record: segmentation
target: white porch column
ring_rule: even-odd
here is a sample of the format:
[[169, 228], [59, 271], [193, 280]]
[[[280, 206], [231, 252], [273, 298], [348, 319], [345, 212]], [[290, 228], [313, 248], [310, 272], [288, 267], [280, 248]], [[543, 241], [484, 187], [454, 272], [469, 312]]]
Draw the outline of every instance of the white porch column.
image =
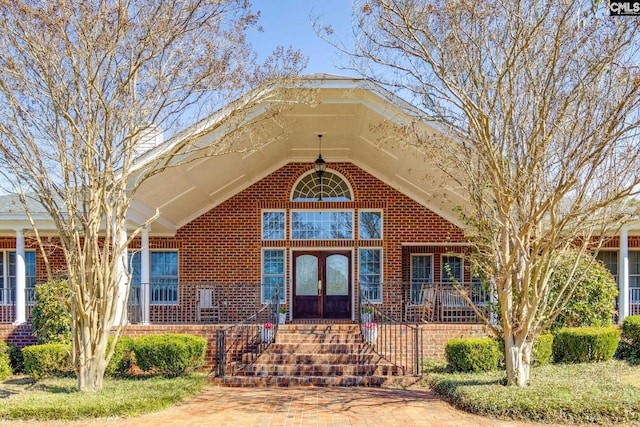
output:
[[16, 266], [15, 307], [15, 319], [14, 324], [22, 324], [26, 322], [26, 277], [25, 254], [25, 248], [24, 233], [22, 229], [18, 229], [16, 232]]
[[[120, 258], [117, 264], [117, 275], [116, 279], [118, 284], [115, 321], [114, 324], [119, 325], [123, 325], [127, 323], [127, 302], [125, 299], [127, 287], [129, 282], [128, 269], [128, 250], [125, 248], [122, 252], [119, 258]], [[119, 237], [114, 237], [114, 239], [118, 239], [118, 245], [125, 245], [127, 238], [127, 234], [126, 230], [122, 230]]]
[[620, 238], [619, 252], [620, 250], [619, 269], [619, 273], [618, 277], [619, 285], [619, 322], [629, 315], [629, 261], [628, 238], [628, 229], [623, 227], [621, 230], [619, 240]]
[[140, 282], [141, 287], [140, 291], [142, 322], [144, 324], [149, 324], [150, 314], [150, 301], [151, 297], [150, 286], [150, 261], [149, 238], [149, 232], [148, 228], [142, 229], [141, 240], [141, 252], [140, 261], [141, 259]]

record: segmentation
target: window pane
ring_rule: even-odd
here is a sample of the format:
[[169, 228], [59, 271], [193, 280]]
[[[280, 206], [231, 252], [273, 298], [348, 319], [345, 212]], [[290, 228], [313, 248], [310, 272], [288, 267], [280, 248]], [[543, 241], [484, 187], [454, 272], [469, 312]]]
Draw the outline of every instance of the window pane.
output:
[[462, 283], [462, 258], [455, 256], [442, 256], [442, 283]]
[[382, 216], [381, 212], [360, 212], [359, 217], [359, 239], [382, 239]]
[[428, 284], [433, 282], [432, 275], [432, 255], [411, 255], [411, 301], [416, 304], [419, 303], [420, 297], [420, 292], [423, 284]]
[[342, 239], [352, 239], [353, 235], [353, 212], [314, 212], [306, 211], [304, 212], [292, 212], [292, 226], [292, 239], [300, 240], [321, 239], [329, 240]]
[[285, 212], [262, 212], [262, 240], [281, 240], [285, 238]]
[[285, 302], [285, 286], [284, 282], [285, 278], [285, 252], [281, 249], [275, 250], [263, 250], [262, 291], [262, 302], [265, 303], [269, 301], [273, 296], [276, 289], [279, 288], [279, 298], [280, 302]]
[[[29, 304], [33, 303], [35, 298], [35, 294], [34, 290], [36, 282], [36, 277], [35, 252], [29, 251], [24, 253], [25, 271], [25, 280], [26, 302]], [[8, 278], [9, 288], [12, 294], [15, 293], [16, 287], [16, 251], [8, 252]], [[15, 302], [15, 295], [11, 295], [8, 302], [13, 303]]]
[[382, 296], [381, 257], [381, 249], [359, 249], [359, 283], [362, 290], [369, 300], [373, 302], [382, 302]]
[[292, 201], [319, 201], [321, 197], [323, 201], [352, 201], [351, 193], [347, 184], [341, 177], [333, 173], [326, 171], [323, 176], [322, 183], [316, 173], [312, 172], [303, 177], [298, 183], [292, 194]]

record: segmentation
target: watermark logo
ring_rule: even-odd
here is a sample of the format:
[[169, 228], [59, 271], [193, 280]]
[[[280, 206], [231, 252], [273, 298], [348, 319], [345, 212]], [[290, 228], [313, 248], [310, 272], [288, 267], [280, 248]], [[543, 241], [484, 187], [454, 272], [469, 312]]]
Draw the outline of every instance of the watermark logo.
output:
[[640, 16], [640, 1], [616, 1], [610, 0], [609, 5], [610, 16]]

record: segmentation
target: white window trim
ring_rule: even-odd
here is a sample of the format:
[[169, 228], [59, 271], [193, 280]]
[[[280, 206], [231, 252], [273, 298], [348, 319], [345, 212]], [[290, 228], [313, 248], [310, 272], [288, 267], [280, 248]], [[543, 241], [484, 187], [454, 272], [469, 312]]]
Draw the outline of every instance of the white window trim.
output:
[[[384, 234], [384, 209], [361, 209], [357, 211], [358, 227], [358, 240], [374, 241], [383, 240]], [[368, 212], [374, 212], [380, 214], [380, 238], [361, 238], [360, 235], [361, 224], [360, 221], [360, 213], [366, 213]]]
[[[14, 248], [9, 248], [0, 250], [0, 255], [2, 258], [2, 270], [0, 274], [2, 274], [2, 289], [0, 292], [5, 292], [5, 290], [9, 290], [9, 253], [15, 253], [18, 251]], [[9, 295], [2, 295], [2, 299], [0, 301], [0, 306], [14, 306], [16, 297], [15, 294], [15, 288], [14, 290], [13, 302], [10, 301]], [[37, 285], [37, 255], [36, 250], [25, 250], [25, 254], [28, 253], [35, 253], [35, 264], [36, 272], [35, 270], [36, 283]], [[25, 280], [29, 277], [26, 270], [26, 261], [25, 264]], [[28, 301], [25, 299], [27, 305], [33, 305], [34, 301]], [[35, 294], [34, 297], [35, 300]]]
[[[350, 193], [351, 199], [350, 201], [344, 201], [348, 203], [355, 201], [355, 194], [352, 186], [350, 182], [344, 175], [339, 172], [335, 170], [330, 168], [326, 168], [324, 172], [329, 172], [341, 178], [346, 184]], [[306, 202], [294, 201], [293, 196], [296, 189], [299, 183], [307, 176], [311, 174], [316, 174], [315, 169], [313, 169], [300, 175], [293, 185], [289, 197], [289, 201], [296, 203], [304, 203]]]
[[441, 276], [440, 283], [449, 283], [449, 281], [445, 280], [444, 273], [445, 273], [444, 269], [444, 257], [453, 257], [460, 258], [461, 262], [460, 271], [460, 284], [464, 284], [465, 272], [465, 258], [464, 254], [450, 253], [441, 254], [440, 271]]
[[370, 302], [374, 304], [383, 304], [384, 300], [383, 292], [384, 290], [384, 251], [382, 246], [376, 246], [374, 247], [361, 247], [357, 249], [358, 259], [357, 265], [358, 267], [358, 286], [360, 289], [360, 257], [361, 251], [366, 250], [379, 250], [380, 254], [380, 300], [371, 300]]
[[[261, 224], [260, 235], [261, 240], [266, 241], [271, 241], [286, 240], [287, 234], [287, 213], [286, 209], [262, 209], [260, 215]], [[284, 230], [283, 228], [284, 236], [282, 239], [268, 239], [264, 237], [264, 213], [282, 213], [284, 218]]]
[[[180, 305], [180, 252], [178, 249], [166, 248], [162, 248], [160, 249], [150, 249], [149, 252], [149, 279], [150, 281], [149, 285], [150, 293], [149, 306], [176, 306]], [[153, 253], [161, 253], [163, 252], [173, 252], [177, 253], [178, 281], [176, 295], [176, 300], [169, 302], [154, 302], [152, 297], [153, 293], [152, 284], [153, 279], [152, 270], [152, 257]], [[142, 258], [141, 251], [140, 252], [140, 258]]]
[[[329, 240], [334, 241], [355, 240], [356, 232], [356, 227], [355, 225], [356, 221], [355, 217], [356, 213], [354, 209], [290, 209], [289, 228], [289, 235], [291, 241], [299, 241], [303, 242], [306, 241]], [[350, 212], [352, 215], [351, 234], [351, 238], [337, 239], [328, 239], [322, 238], [318, 239], [314, 238], [310, 239], [304, 239], [294, 238], [293, 227], [293, 222], [292, 218], [294, 213], [299, 213], [302, 212], [314, 212], [325, 213], [346, 212]]]
[[265, 304], [269, 302], [263, 298], [264, 296], [262, 286], [265, 282], [264, 277], [264, 273], [265, 251], [272, 250], [278, 250], [283, 252], [283, 263], [284, 261], [283, 270], [283, 281], [284, 295], [281, 295], [280, 299], [280, 303], [286, 303], [288, 295], [287, 271], [288, 263], [287, 265], [288, 257], [286, 247], [261, 247], [261, 258], [260, 271], [261, 285], [260, 294], [261, 304]]
[[411, 253], [410, 256], [410, 274], [409, 281], [412, 282], [414, 277], [413, 272], [414, 268], [413, 263], [413, 261], [412, 261], [414, 257], [430, 257], [430, 265], [431, 275], [430, 282], [435, 282], [434, 261], [434, 254], [432, 253]]

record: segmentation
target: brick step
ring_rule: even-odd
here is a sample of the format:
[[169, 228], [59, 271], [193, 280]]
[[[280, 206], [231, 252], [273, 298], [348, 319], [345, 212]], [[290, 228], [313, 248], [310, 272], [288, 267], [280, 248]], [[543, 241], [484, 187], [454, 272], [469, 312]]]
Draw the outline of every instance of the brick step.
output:
[[352, 387], [356, 386], [371, 387], [379, 387], [386, 383], [395, 383], [395, 378], [380, 376], [300, 376], [296, 377], [286, 376], [265, 377], [253, 376], [235, 376], [233, 377], [216, 378], [212, 379], [212, 383], [230, 387], [272, 387], [276, 386], [281, 387], [307, 386], [326, 387]]
[[[380, 356], [373, 353], [363, 353], [357, 354], [343, 353], [333, 354], [335, 353], [313, 354], [299, 354], [295, 352], [283, 353], [272, 353], [268, 352], [261, 355], [259, 361], [265, 364], [318, 364], [358, 364], [375, 363], [380, 360]], [[247, 358], [246, 361], [252, 360]]]
[[246, 376], [259, 376], [263, 377], [278, 376], [292, 377], [307, 376], [313, 377], [332, 376], [344, 377], [355, 376], [377, 376], [398, 375], [398, 370], [395, 366], [389, 365], [366, 364], [360, 365], [330, 364], [287, 364], [279, 365], [258, 363], [245, 368], [243, 374]]
[[360, 334], [344, 333], [330, 334], [314, 332], [282, 332], [278, 331], [275, 338], [275, 343], [284, 344], [320, 343], [337, 343], [335, 344], [344, 343], [362, 343], [362, 335]]
[[276, 343], [270, 345], [266, 353], [271, 354], [299, 354], [303, 355], [324, 354], [365, 354], [370, 352], [369, 347], [363, 343], [312, 343], [290, 344]]
[[278, 334], [283, 333], [308, 333], [341, 334], [356, 334], [360, 332], [359, 324], [355, 323], [351, 323], [347, 324], [289, 324], [279, 325], [278, 330]]

